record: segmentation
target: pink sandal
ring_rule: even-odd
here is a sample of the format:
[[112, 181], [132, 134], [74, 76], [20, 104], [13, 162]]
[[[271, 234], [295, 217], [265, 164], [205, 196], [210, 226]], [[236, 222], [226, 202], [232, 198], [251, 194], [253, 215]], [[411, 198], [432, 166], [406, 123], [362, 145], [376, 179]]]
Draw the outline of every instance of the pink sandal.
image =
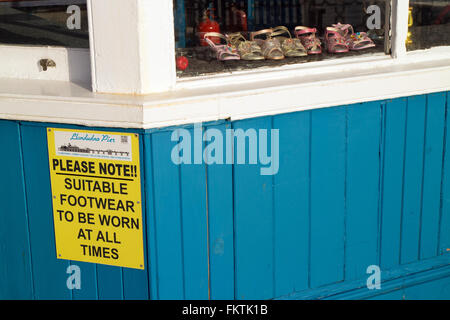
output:
[[[240, 60], [240, 56], [235, 46], [231, 45], [229, 39], [223, 35], [219, 33], [213, 32], [209, 32], [204, 34], [203, 38], [216, 53], [217, 60], [221, 61], [234, 60]], [[218, 38], [225, 40], [227, 44], [215, 44], [213, 40], [209, 39], [209, 37]]]
[[349, 48], [345, 38], [342, 36], [338, 29], [330, 27], [326, 28], [325, 38], [327, 46], [327, 49], [329, 53], [345, 53], [349, 51]]
[[336, 24], [331, 25], [337, 29], [340, 33], [346, 40], [346, 42], [350, 50], [356, 51], [365, 49], [375, 47], [374, 41], [368, 37], [367, 33], [363, 32], [359, 32], [355, 33], [353, 27], [349, 24], [343, 24], [340, 23]]
[[297, 38], [301, 41], [303, 45], [306, 49], [308, 54], [321, 54], [322, 52], [321, 41], [316, 37], [317, 29], [315, 28], [311, 28], [303, 26], [299, 26], [295, 27], [295, 34]]

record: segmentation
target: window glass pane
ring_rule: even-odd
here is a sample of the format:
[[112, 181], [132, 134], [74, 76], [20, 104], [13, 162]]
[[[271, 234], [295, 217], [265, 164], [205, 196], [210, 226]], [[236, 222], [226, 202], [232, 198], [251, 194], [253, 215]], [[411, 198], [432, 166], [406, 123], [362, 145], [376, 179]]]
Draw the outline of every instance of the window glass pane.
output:
[[[178, 77], [185, 77], [288, 64], [292, 64], [385, 52], [385, 16], [390, 14], [389, 1], [379, 0], [174, 0], [176, 50], [178, 73]], [[256, 43], [248, 43], [253, 34]], [[208, 32], [215, 32], [220, 34], [205, 35]], [[242, 36], [232, 35], [238, 31]], [[184, 69], [187, 59], [188, 67]]]
[[0, 0], [0, 44], [35, 45], [61, 46], [65, 47], [88, 48], [89, 44], [86, 0], [27, 0], [23, 1], [17, 0]]
[[445, 1], [423, 0], [419, 1], [415, 0], [410, 0], [409, 17], [409, 31], [407, 41], [407, 50], [425, 49], [438, 46], [450, 45], [450, 1]]

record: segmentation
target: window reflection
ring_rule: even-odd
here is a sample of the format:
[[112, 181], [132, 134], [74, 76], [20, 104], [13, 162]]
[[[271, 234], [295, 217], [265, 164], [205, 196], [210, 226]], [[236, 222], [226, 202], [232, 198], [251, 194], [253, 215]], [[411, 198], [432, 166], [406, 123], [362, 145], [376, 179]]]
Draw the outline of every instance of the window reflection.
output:
[[437, 46], [450, 45], [450, 1], [418, 0], [410, 0], [409, 17], [409, 32], [407, 40], [407, 49], [410, 50], [425, 49]]
[[37, 45], [44, 45], [83, 48], [88, 48], [89, 44], [86, 0], [27, 0], [23, 1], [19, 0], [0, 0], [0, 44]]

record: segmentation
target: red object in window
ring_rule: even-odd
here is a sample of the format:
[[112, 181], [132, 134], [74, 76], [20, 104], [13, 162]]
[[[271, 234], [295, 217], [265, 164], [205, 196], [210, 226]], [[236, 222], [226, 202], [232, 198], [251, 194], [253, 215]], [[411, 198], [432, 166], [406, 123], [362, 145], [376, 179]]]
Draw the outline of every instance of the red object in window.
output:
[[176, 63], [177, 69], [182, 70], [184, 70], [183, 71], [187, 69], [189, 63], [188, 59], [184, 56], [179, 56], [178, 58], [177, 56]]
[[247, 17], [246, 12], [238, 8], [233, 4], [231, 7], [230, 14], [230, 19], [229, 24], [226, 29], [230, 32], [247, 32], [248, 30]]
[[[198, 25], [197, 32], [201, 46], [208, 46], [207, 42], [203, 39], [204, 34], [208, 32], [213, 32], [220, 33], [220, 27], [219, 23], [214, 20], [211, 11], [215, 9], [206, 9], [203, 14], [203, 18], [202, 22]], [[218, 37], [210, 37], [209, 39], [213, 41], [216, 44], [220, 44], [220, 38]], [[210, 15], [211, 13], [211, 17], [210, 19]]]

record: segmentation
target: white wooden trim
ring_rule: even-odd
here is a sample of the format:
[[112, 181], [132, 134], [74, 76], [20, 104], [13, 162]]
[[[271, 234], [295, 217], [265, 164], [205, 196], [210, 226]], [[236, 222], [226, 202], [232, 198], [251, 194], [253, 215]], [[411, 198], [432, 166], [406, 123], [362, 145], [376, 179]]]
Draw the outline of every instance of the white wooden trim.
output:
[[[22, 46], [2, 45], [0, 48], [0, 78], [30, 79], [45, 80], [68, 81], [85, 84], [89, 84], [91, 80], [90, 75], [90, 54], [88, 49], [78, 49], [58, 47], [42, 47]], [[49, 68], [45, 72], [38, 62], [42, 59], [52, 59], [56, 64], [56, 68]]]
[[94, 91], [104, 93], [129, 94], [145, 94], [170, 90], [176, 82], [174, 30], [172, 1], [122, 0], [89, 0], [89, 4], [92, 23], [90, 35], [93, 64], [93, 85]]
[[[69, 81], [77, 83], [81, 83], [85, 86], [90, 87], [91, 79], [90, 54], [89, 49], [83, 49], [47, 46], [7, 45], [0, 43], [0, 78], [25, 79], [29, 79], [57, 81]], [[44, 72], [38, 62], [42, 59], [52, 59], [56, 64], [56, 68], [49, 68]], [[23, 6], [26, 3], [16, 3], [14, 4]]]
[[141, 96], [96, 94], [72, 83], [47, 81], [0, 80], [0, 118], [7, 119], [77, 124], [89, 126], [136, 128], [156, 128], [168, 126], [226, 119], [234, 120], [328, 107], [450, 90], [450, 46], [409, 53], [402, 59], [389, 58], [374, 60], [365, 64], [366, 68], [352, 69], [347, 65], [329, 67], [327, 73], [313, 74], [291, 72], [291, 76], [280, 79], [277, 74], [270, 74], [262, 81], [246, 81], [202, 87], [178, 88], [168, 92]]
[[401, 58], [406, 56], [406, 42], [408, 30], [408, 18], [409, 0], [392, 0], [392, 28], [391, 32], [392, 56], [395, 58]]

